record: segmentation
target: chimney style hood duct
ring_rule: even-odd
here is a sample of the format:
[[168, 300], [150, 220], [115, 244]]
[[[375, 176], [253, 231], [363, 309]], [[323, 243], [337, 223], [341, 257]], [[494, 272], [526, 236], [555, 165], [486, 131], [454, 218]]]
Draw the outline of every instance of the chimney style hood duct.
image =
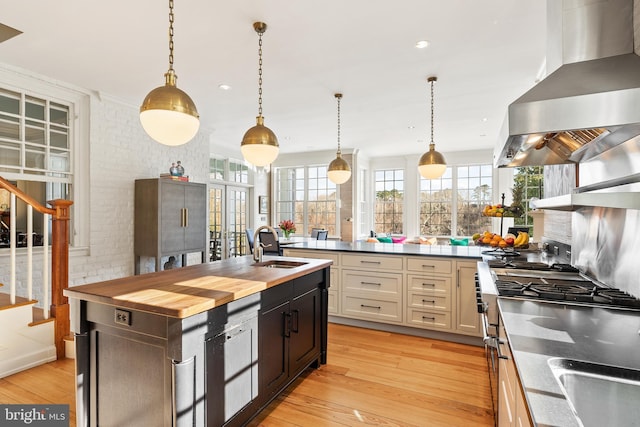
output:
[[575, 163], [587, 160], [640, 134], [640, 57], [634, 49], [634, 20], [640, 34], [640, 0], [634, 0], [638, 4], [635, 8], [633, 0], [547, 0], [547, 69], [552, 69], [555, 64], [562, 64], [556, 70], [511, 104], [494, 153], [494, 167], [507, 167]]

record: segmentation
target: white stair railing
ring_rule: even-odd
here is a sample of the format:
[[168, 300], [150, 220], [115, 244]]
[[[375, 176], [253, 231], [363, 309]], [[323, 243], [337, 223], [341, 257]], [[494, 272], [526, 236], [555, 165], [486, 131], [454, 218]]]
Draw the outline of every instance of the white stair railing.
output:
[[[50, 294], [49, 253], [49, 222], [52, 215], [44, 213], [43, 216], [42, 234], [43, 238], [42, 245], [42, 280], [41, 301], [44, 318], [48, 319], [50, 315], [49, 299]], [[30, 300], [34, 300], [33, 293], [33, 251], [34, 243], [33, 239], [34, 233], [33, 228], [33, 206], [26, 203], [27, 213], [27, 232], [25, 236], [26, 248], [26, 298]], [[9, 231], [10, 249], [10, 280], [9, 287], [10, 303], [15, 305], [17, 294], [17, 255], [18, 235], [15, 226], [11, 226]], [[10, 193], [10, 224], [16, 224], [16, 220], [17, 202], [15, 194]]]

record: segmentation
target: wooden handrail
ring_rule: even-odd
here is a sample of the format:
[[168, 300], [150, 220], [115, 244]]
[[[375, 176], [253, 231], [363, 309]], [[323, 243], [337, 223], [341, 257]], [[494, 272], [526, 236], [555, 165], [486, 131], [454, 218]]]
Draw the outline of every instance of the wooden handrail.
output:
[[8, 181], [2, 177], [0, 177], [0, 188], [3, 188], [12, 193], [29, 205], [33, 206], [37, 211], [43, 214], [48, 214], [54, 216], [57, 214], [55, 209], [48, 208], [42, 205], [32, 197], [28, 195], [16, 187]]
[[63, 293], [68, 287], [69, 259], [69, 232], [70, 206], [74, 203], [68, 200], [58, 199], [46, 202], [53, 208], [47, 208], [0, 176], [0, 187], [9, 191], [41, 213], [51, 215], [52, 220], [51, 265], [51, 314], [54, 318], [55, 330], [54, 343], [55, 341], [57, 359], [65, 358], [65, 349], [64, 338], [70, 334], [70, 319], [68, 298]]

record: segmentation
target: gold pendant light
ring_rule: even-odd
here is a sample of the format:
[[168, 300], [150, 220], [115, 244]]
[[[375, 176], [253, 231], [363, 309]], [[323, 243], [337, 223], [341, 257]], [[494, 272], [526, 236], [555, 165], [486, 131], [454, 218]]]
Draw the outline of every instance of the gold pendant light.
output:
[[277, 158], [279, 151], [279, 145], [275, 134], [268, 128], [264, 124], [264, 119], [262, 116], [262, 37], [268, 26], [262, 22], [255, 22], [253, 25], [254, 30], [259, 34], [259, 97], [258, 101], [259, 105], [258, 115], [256, 119], [257, 124], [246, 132], [241, 143], [241, 151], [243, 156], [246, 161], [256, 166], [265, 166], [271, 163]]
[[173, 68], [173, 52], [174, 48], [173, 37], [173, 24], [174, 20], [173, 5], [173, 0], [169, 0], [169, 68], [165, 75], [165, 85], [153, 89], [145, 98], [140, 108], [140, 121], [146, 133], [153, 139], [162, 144], [173, 146], [185, 144], [195, 136], [199, 128], [199, 115], [191, 98], [184, 92], [176, 87], [177, 77]]
[[351, 177], [351, 170], [347, 161], [342, 158], [340, 146], [340, 103], [342, 96], [339, 92], [334, 95], [337, 100], [337, 136], [338, 148], [336, 158], [329, 164], [328, 171], [328, 178], [336, 184], [343, 184]]
[[431, 84], [431, 141], [429, 145], [429, 151], [421, 156], [418, 168], [421, 176], [427, 179], [436, 179], [442, 176], [446, 170], [446, 163], [443, 155], [437, 151], [435, 151], [435, 145], [433, 136], [434, 132], [434, 106], [433, 85], [436, 80], [437, 82], [437, 77], [430, 77], [426, 80]]

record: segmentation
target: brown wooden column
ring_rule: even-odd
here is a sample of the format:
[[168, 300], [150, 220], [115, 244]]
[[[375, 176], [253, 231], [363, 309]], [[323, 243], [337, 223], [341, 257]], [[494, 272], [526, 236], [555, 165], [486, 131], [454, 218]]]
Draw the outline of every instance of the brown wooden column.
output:
[[64, 338], [70, 334], [70, 319], [68, 298], [63, 295], [64, 290], [68, 288], [69, 264], [69, 239], [70, 233], [69, 229], [70, 207], [73, 203], [72, 201], [60, 199], [47, 202], [57, 212], [52, 216], [51, 275], [52, 286], [51, 295], [51, 314], [55, 319], [55, 342], [57, 359], [61, 359], [65, 357], [65, 351]]

